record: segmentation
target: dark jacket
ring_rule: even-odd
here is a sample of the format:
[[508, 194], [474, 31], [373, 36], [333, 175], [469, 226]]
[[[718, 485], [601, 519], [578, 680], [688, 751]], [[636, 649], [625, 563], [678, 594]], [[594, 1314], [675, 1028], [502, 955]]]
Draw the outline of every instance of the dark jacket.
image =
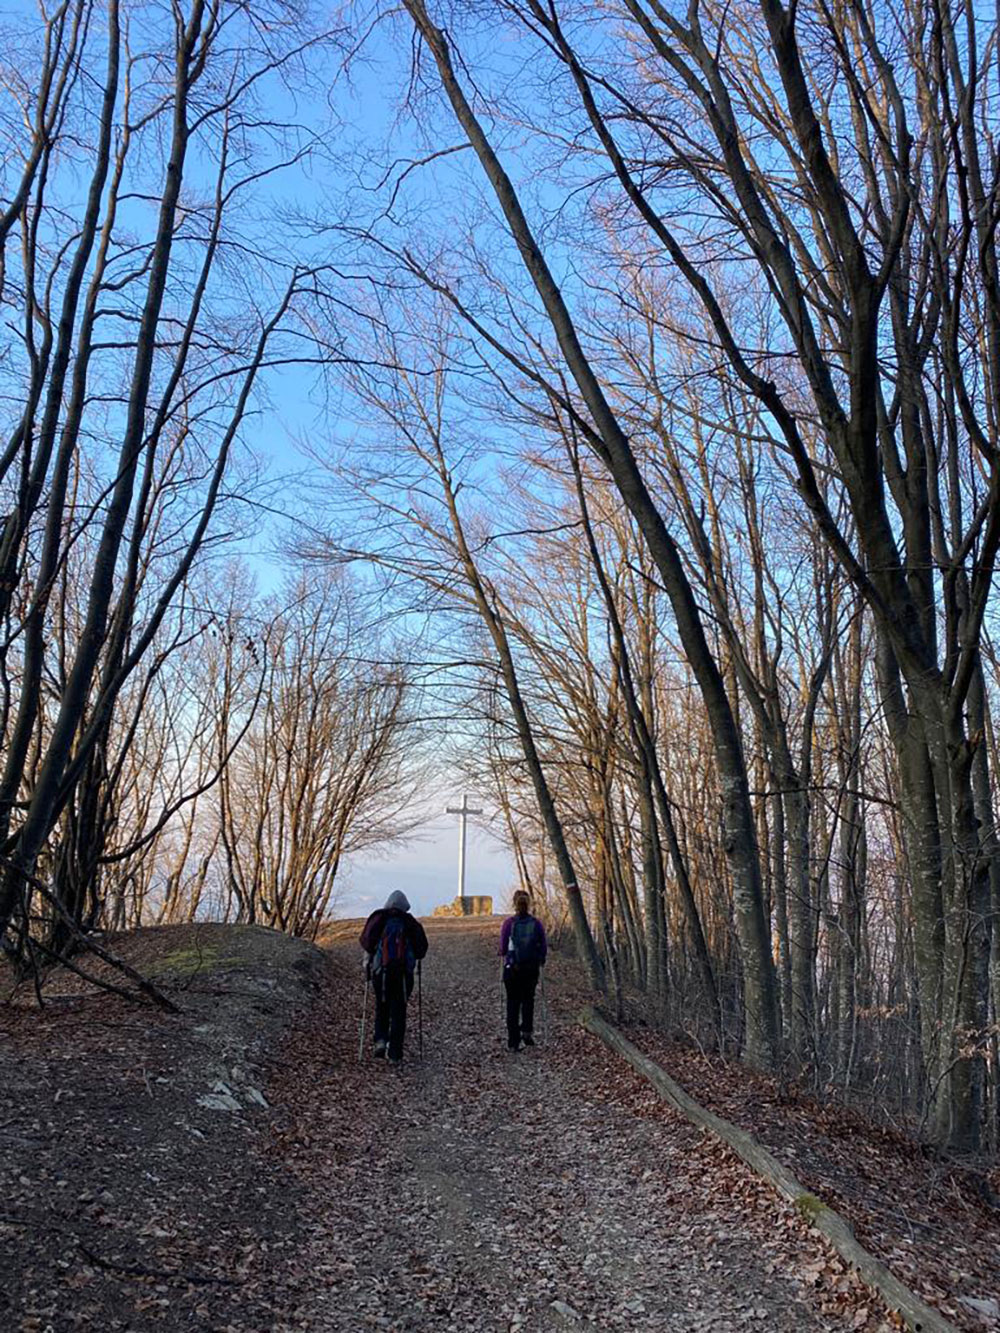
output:
[[425, 957], [428, 951], [428, 943], [425, 931], [419, 921], [408, 912], [401, 912], [397, 909], [387, 909], [383, 907], [372, 913], [366, 921], [360, 939], [362, 949], [370, 956], [374, 954], [383, 930], [387, 918], [391, 915], [403, 916], [407, 939], [415, 959], [419, 961]]

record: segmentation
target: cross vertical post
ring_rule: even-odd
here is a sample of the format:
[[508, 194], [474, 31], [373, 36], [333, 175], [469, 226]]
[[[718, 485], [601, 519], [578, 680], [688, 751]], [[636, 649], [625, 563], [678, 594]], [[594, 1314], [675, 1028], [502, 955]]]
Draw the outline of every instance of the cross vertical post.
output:
[[482, 809], [469, 806], [467, 794], [463, 794], [461, 806], [454, 807], [450, 806], [446, 807], [446, 813], [459, 815], [459, 852], [458, 875], [458, 898], [464, 913], [465, 897], [464, 893], [467, 828], [468, 817], [483, 814]]

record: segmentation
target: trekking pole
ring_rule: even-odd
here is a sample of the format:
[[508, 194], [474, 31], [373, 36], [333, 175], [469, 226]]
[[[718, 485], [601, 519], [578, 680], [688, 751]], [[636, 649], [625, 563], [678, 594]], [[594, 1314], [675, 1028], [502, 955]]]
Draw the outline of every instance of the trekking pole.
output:
[[362, 970], [363, 999], [359, 1046], [358, 1057], [358, 1061], [361, 1062], [363, 1058], [365, 1035], [367, 1007], [368, 981], [368, 968], [366, 963]]
[[423, 1058], [422, 990], [422, 967], [421, 960], [418, 960], [417, 965], [418, 1010], [419, 1053], [421, 1061]]
[[544, 967], [542, 968], [541, 975], [542, 1024], [543, 1032], [543, 1044], [547, 1045], [548, 1031], [548, 1021], [547, 998], [545, 983]]

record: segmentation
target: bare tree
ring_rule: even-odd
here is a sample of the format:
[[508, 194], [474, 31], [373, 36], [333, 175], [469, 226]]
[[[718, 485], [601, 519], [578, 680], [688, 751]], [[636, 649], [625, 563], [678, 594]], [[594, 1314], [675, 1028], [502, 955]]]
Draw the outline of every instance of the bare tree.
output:
[[[267, 924], [296, 935], [314, 936], [334, 900], [338, 876], [346, 856], [400, 839], [412, 828], [414, 796], [421, 774], [413, 692], [404, 667], [383, 663], [388, 645], [366, 628], [364, 603], [341, 570], [319, 576], [303, 574], [288, 583], [283, 597], [261, 608], [268, 623], [266, 688], [232, 760], [225, 765], [218, 789], [220, 875], [237, 920]], [[219, 712], [220, 745], [232, 749], [229, 729], [239, 727], [238, 711], [226, 705]]]
[[[260, 113], [264, 90], [287, 73], [314, 37], [304, 32], [293, 9], [276, 2], [264, 17], [238, 2], [196, 0], [168, 11], [138, 5], [123, 19], [118, 1], [69, 0], [19, 36], [37, 63], [18, 76], [25, 106], [22, 122], [5, 124], [7, 161], [24, 165], [2, 217], [3, 299], [10, 329], [3, 365], [6, 443], [0, 455], [5, 514], [0, 542], [0, 724], [5, 746], [0, 782], [0, 841], [6, 860], [0, 883], [0, 937], [26, 939], [34, 877], [48, 840], [64, 815], [83, 837], [109, 773], [108, 736], [126, 683], [151, 649], [205, 541], [258, 379], [279, 356], [307, 275], [237, 225], [263, 197], [272, 174], [307, 151], [309, 137]], [[73, 614], [59, 604], [73, 578]], [[99, 850], [79, 845], [76, 855], [91, 864]], [[84, 181], [85, 205], [72, 201]]]

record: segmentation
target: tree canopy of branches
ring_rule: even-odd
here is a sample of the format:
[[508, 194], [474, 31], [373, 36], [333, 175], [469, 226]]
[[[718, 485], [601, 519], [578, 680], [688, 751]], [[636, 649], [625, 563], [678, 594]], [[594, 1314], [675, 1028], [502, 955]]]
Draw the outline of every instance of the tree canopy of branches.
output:
[[[444, 359], [482, 423], [492, 410], [503, 449], [518, 428], [568, 460], [586, 533], [588, 495], [611, 484], [627, 510], [701, 702], [722, 819], [714, 840], [723, 854], [739, 957], [746, 1057], [773, 1068], [786, 1041], [799, 1062], [820, 1055], [820, 1011], [841, 1026], [838, 1061], [850, 1060], [868, 864], [861, 752], [872, 724], [888, 738], [883, 773], [904, 900], [891, 932], [909, 961], [907, 1014], [919, 1029], [919, 1098], [936, 1139], [974, 1149], [989, 1119], [987, 1069], [996, 1020], [988, 973], [998, 888], [988, 687], [983, 658], [1000, 524], [996, 414], [999, 314], [993, 21], [977, 11], [818, 3], [667, 4], [628, 0], [604, 10], [530, 0], [447, 9], [405, 0], [416, 48], [406, 112], [416, 150], [386, 171], [387, 209], [366, 233], [342, 229], [341, 243], [365, 250], [384, 295], [379, 318], [440, 350], [442, 310], [455, 331]], [[650, 922], [676, 822], [656, 745], [657, 653], [623, 634], [599, 540], [587, 541], [613, 650], [601, 673], [614, 701], [615, 749], [631, 752]], [[477, 160], [483, 192], [455, 185], [452, 154]], [[690, 884], [691, 847], [671, 859], [677, 885]], [[439, 313], [417, 329], [418, 291]], [[692, 945], [699, 937], [687, 892], [679, 887]], [[768, 530], [777, 505], [787, 526], [776, 547]], [[829, 969], [818, 962], [824, 921], [832, 939]], [[418, 357], [410, 347], [388, 359], [410, 372]], [[829, 896], [837, 846], [837, 900]]]
[[[11, 27], [2, 118], [3, 439], [0, 443], [0, 939], [21, 961], [58, 956], [80, 928], [217, 913], [310, 934], [333, 902], [345, 855], [405, 834], [431, 694], [457, 720], [447, 741], [494, 800], [521, 879], [566, 915], [592, 984], [620, 1000], [626, 982], [645, 988], [658, 1015], [768, 1071], [783, 1067], [897, 1102], [939, 1143], [969, 1151], [1000, 1144], [1000, 963], [994, 573], [1000, 534], [1000, 186], [995, 79], [997, 21], [974, 7], [751, 0], [620, 0], [600, 10], [568, 0], [417, 1], [356, 11], [335, 37], [293, 4], [195, 0], [174, 7], [67, 0]], [[246, 530], [257, 494], [241, 451], [269, 386], [304, 363], [328, 369], [329, 431], [308, 429], [312, 457], [328, 463], [339, 508], [294, 536], [313, 561], [270, 600], [209, 556]], [[327, 78], [332, 49], [343, 62], [324, 98], [386, 99], [375, 116], [335, 137], [297, 124], [300, 91]], [[281, 198], [281, 181], [307, 159], [323, 204]]]

